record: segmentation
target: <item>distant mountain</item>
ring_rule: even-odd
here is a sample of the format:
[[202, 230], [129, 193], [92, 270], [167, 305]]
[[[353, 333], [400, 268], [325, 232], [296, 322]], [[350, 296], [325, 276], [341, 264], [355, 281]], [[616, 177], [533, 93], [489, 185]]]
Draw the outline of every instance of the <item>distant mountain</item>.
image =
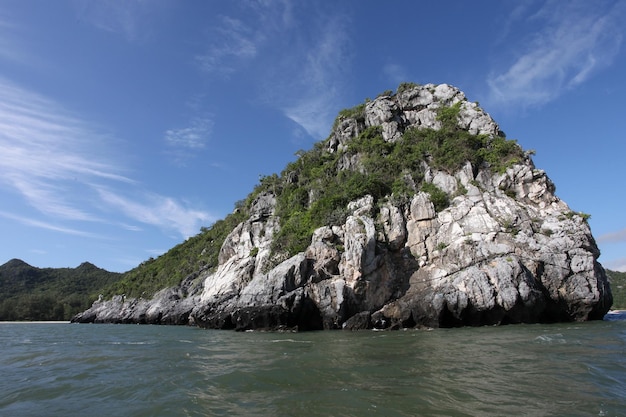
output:
[[68, 320], [77, 313], [89, 307], [97, 297], [102, 288], [110, 285], [119, 280], [122, 274], [107, 271], [87, 262], [75, 268], [40, 268], [34, 267], [19, 259], [13, 259], [0, 266], [0, 320]]

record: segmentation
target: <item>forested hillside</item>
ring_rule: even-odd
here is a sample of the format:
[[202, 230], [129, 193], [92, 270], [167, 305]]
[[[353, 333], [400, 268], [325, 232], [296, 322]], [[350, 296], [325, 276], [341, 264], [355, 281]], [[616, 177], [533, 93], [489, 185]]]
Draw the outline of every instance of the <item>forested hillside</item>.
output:
[[69, 320], [72, 316], [89, 307], [98, 296], [102, 289], [112, 284], [121, 278], [122, 274], [106, 271], [86, 262], [75, 268], [36, 268], [16, 258], [0, 266], [0, 320]]

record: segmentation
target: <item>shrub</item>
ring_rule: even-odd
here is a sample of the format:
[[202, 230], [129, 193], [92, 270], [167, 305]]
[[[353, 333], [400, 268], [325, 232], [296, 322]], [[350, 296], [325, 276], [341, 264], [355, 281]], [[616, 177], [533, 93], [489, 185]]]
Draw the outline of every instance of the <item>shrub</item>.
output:
[[434, 184], [426, 182], [422, 184], [422, 191], [428, 193], [436, 211], [441, 211], [449, 206], [449, 199], [448, 195]]
[[335, 120], [333, 125], [333, 129], [335, 129], [341, 121], [349, 118], [353, 118], [358, 120], [360, 119], [364, 119], [365, 112], [365, 108], [366, 104], [362, 103], [354, 107], [341, 110]]
[[420, 85], [412, 82], [404, 82], [400, 84], [397, 89], [397, 94], [400, 94], [405, 91], [419, 86]]
[[510, 167], [515, 164], [520, 162], [525, 157], [522, 149], [515, 140], [508, 140], [503, 137], [498, 136], [491, 139], [487, 139], [485, 145], [479, 151], [480, 158], [489, 165], [492, 171], [499, 173], [503, 173]]
[[437, 120], [441, 122], [443, 130], [459, 130], [458, 125], [458, 115], [459, 117], [462, 102], [460, 101], [450, 106], [443, 106], [438, 109]]
[[443, 242], [439, 242], [436, 247], [436, 250], [442, 251], [443, 250], [448, 246], [447, 244]]

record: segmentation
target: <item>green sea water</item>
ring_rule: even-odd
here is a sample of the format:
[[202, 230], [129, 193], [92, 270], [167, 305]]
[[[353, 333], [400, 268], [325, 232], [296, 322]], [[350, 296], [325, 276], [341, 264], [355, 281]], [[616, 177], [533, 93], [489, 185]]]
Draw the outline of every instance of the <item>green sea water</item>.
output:
[[376, 332], [372, 331], [350, 332], [337, 331], [302, 333], [282, 333], [215, 331], [187, 327], [10, 323], [0, 324], [0, 416], [621, 416], [626, 415], [626, 321], [623, 316], [613, 316], [619, 319], [584, 323]]

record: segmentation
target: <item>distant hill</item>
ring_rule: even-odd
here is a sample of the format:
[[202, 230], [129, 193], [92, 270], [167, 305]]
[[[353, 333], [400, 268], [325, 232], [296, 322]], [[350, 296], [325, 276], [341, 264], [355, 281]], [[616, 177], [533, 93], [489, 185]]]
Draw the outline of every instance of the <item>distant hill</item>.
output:
[[611, 286], [613, 297], [613, 309], [622, 309], [626, 310], [626, 272], [620, 272], [616, 271], [606, 270]]
[[109, 286], [120, 279], [122, 274], [107, 271], [87, 262], [83, 263], [76, 268], [40, 268], [34, 267], [19, 259], [13, 259], [0, 266], [0, 320], [68, 320], [75, 314], [88, 308], [98, 296], [103, 287]]

